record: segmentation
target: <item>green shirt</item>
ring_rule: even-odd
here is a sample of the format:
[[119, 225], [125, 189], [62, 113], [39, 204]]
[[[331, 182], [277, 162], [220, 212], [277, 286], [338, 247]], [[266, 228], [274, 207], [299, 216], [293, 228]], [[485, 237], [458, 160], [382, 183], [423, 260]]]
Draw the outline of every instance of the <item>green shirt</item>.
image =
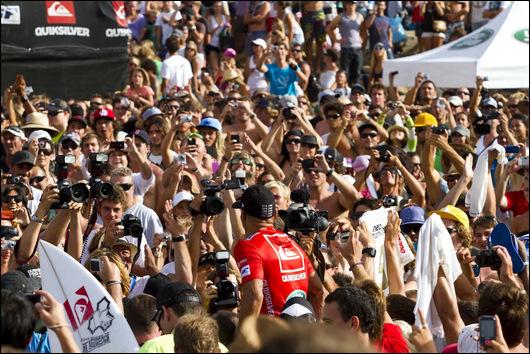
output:
[[[174, 345], [173, 334], [166, 334], [168, 335], [163, 335], [152, 339], [145, 342], [139, 349], [138, 353], [174, 353]], [[221, 353], [228, 353], [228, 349], [223, 344], [219, 342], [219, 348]]]

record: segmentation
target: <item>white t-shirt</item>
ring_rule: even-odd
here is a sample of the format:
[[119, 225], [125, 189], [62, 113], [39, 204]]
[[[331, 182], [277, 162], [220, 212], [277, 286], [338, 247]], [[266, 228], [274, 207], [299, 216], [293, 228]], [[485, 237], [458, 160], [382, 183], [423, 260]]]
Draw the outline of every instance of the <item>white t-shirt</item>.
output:
[[137, 199], [139, 203], [143, 203], [143, 198], [148, 189], [152, 187], [155, 183], [155, 177], [154, 173], [152, 173], [150, 179], [146, 180], [142, 177], [141, 173], [133, 173], [132, 178], [134, 186], [134, 194]]
[[30, 213], [30, 217], [34, 215], [38, 207], [43, 193], [41, 190], [37, 189], [32, 186], [30, 186], [33, 197], [33, 199], [28, 201], [28, 209]]
[[331, 89], [332, 85], [335, 83], [336, 73], [335, 71], [331, 70], [326, 70], [328, 71], [323, 71], [320, 73], [319, 82], [321, 87], [321, 91]]
[[161, 72], [161, 78], [168, 80], [168, 82], [164, 93], [168, 93], [170, 89], [174, 87], [183, 88], [190, 85], [188, 84], [193, 77], [193, 73], [191, 65], [189, 61], [185, 58], [177, 54], [171, 56], [163, 61]]
[[163, 228], [160, 220], [158, 216], [155, 211], [141, 204], [136, 204], [127, 210], [126, 210], [124, 214], [131, 214], [137, 217], [140, 221], [144, 230], [144, 235], [148, 244], [152, 246], [153, 239], [155, 234], [163, 234]]
[[[149, 160], [155, 164], [160, 167], [162, 167], [162, 155], [156, 155], [152, 153], [150, 153], [148, 157]], [[172, 150], [170, 152], [171, 156], [172, 154], [172, 158], [171, 162], [173, 162], [175, 160], [178, 155], [177, 153]]]

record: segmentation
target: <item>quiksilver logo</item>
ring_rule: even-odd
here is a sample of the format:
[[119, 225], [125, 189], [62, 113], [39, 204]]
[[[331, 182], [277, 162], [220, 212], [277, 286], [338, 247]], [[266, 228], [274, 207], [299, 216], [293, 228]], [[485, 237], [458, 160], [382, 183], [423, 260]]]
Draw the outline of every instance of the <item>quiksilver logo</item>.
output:
[[55, 1], [48, 9], [48, 16], [72, 17], [73, 17], [73, 14], [62, 4], [58, 1]]

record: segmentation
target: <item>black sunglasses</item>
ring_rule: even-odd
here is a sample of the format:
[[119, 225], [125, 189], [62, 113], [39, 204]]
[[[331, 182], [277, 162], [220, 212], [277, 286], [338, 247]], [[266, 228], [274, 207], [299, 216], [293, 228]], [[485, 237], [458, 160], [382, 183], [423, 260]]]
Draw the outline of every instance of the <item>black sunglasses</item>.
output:
[[286, 141], [286, 145], [292, 144], [292, 143], [296, 144], [300, 144], [301, 142], [301, 140], [299, 139], [287, 139]]
[[42, 153], [47, 156], [50, 156], [52, 154], [52, 150], [44, 149], [39, 149], [38, 152], [38, 154]]
[[409, 234], [412, 232], [419, 234], [419, 232], [422, 226], [421, 224], [410, 224], [406, 225], [401, 225], [401, 231], [405, 234]]
[[131, 184], [126, 183], [122, 184], [118, 184], [118, 186], [119, 186], [125, 191], [129, 191], [133, 185]]
[[337, 113], [335, 114], [330, 114], [326, 115], [326, 119], [329, 119], [334, 120], [339, 118], [340, 116], [341, 115]]
[[23, 201], [23, 199], [20, 195], [12, 196], [7, 195], [2, 198], [4, 203], [9, 203], [15, 201], [13, 202], [19, 203]]
[[48, 111], [48, 115], [51, 116], [57, 116], [59, 114], [65, 112], [61, 110], [57, 110], [59, 111]]
[[265, 166], [266, 165], [259, 163], [257, 163], [255, 164], [256, 168], [264, 168]]
[[36, 183], [40, 183], [46, 179], [46, 176], [35, 176], [30, 178], [30, 182], [31, 184]]
[[378, 133], [374, 132], [369, 132], [371, 133], [364, 133], [360, 134], [360, 137], [364, 139], [368, 138], [369, 137], [374, 138], [378, 136]]

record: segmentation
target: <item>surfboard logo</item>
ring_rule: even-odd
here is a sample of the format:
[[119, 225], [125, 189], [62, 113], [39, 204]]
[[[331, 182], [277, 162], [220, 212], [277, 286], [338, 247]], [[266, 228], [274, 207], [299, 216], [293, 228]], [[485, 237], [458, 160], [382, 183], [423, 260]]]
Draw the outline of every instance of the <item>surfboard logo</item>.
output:
[[529, 30], [528, 28], [517, 31], [518, 32], [514, 33], [514, 38], [524, 43], [529, 44]]
[[75, 292], [77, 300], [74, 304], [73, 311], [69, 301], [67, 299], [63, 304], [66, 312], [71, 324], [74, 331], [78, 329], [81, 325], [91, 318], [94, 313], [94, 311], [86, 290], [84, 285]]
[[469, 48], [477, 46], [489, 40], [495, 33], [492, 29], [487, 28], [479, 31], [480, 32], [475, 33], [451, 46], [448, 50], [460, 50]]
[[46, 5], [47, 11], [46, 10], [48, 24], [76, 24], [76, 20], [74, 2], [72, 1], [46, 1]]

